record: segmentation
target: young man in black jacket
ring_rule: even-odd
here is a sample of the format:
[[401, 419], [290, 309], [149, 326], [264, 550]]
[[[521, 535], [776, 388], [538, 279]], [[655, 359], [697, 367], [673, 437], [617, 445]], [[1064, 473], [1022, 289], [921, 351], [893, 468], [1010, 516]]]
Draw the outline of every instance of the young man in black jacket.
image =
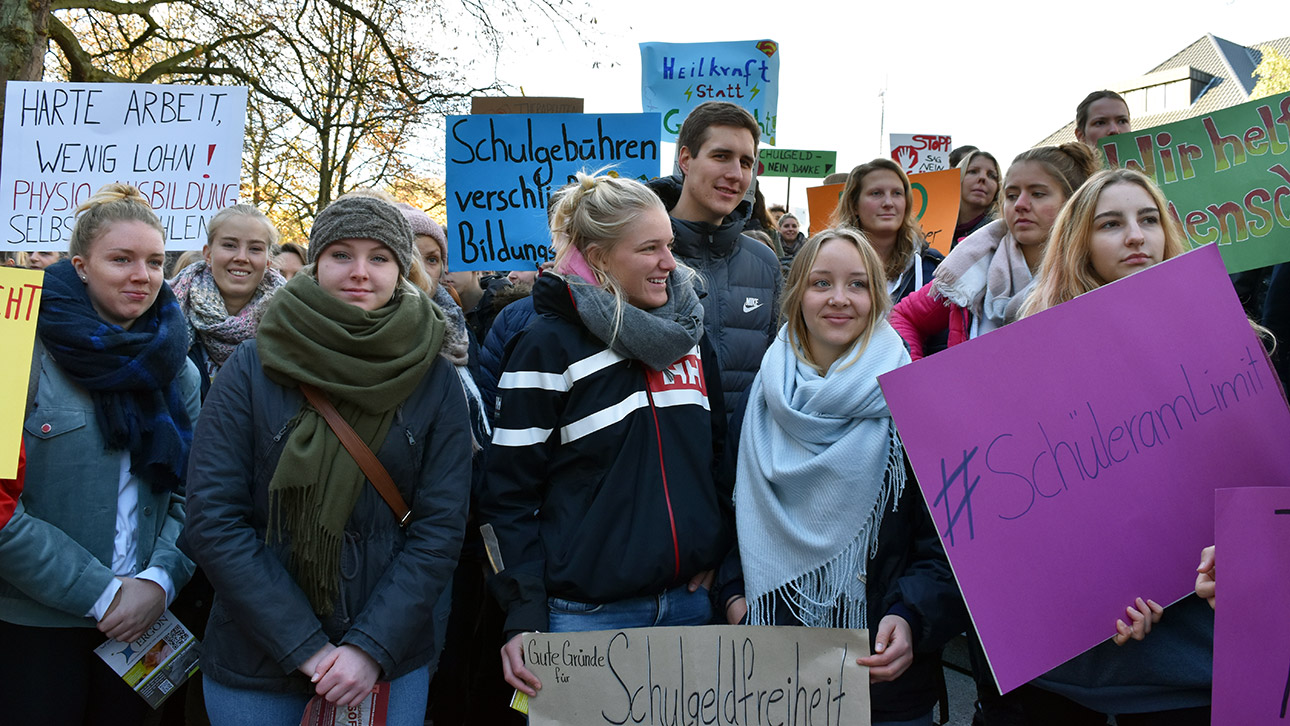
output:
[[705, 328], [717, 353], [728, 415], [739, 408], [760, 366], [761, 359], [779, 326], [779, 304], [783, 281], [778, 260], [767, 246], [741, 234], [752, 205], [744, 198], [753, 180], [761, 128], [749, 112], [728, 102], [706, 102], [692, 110], [678, 134], [678, 164], [682, 175], [657, 179], [649, 184], [669, 209], [675, 238], [674, 255], [699, 273]]

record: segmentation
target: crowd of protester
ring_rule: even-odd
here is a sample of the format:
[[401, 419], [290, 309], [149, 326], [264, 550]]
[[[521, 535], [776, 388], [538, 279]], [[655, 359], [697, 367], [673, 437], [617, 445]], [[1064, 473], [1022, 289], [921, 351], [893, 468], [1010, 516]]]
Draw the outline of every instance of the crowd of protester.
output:
[[[424, 212], [378, 191], [350, 192], [319, 212], [306, 245], [280, 244], [273, 223], [252, 205], [231, 206], [210, 219], [207, 244], [165, 277], [163, 227], [136, 188], [110, 184], [81, 206], [68, 253], [12, 254], [6, 263], [45, 269], [18, 478], [0, 484], [0, 680], [11, 693], [4, 716], [16, 723], [138, 723], [297, 724], [310, 697], [350, 706], [388, 682], [390, 724], [523, 723], [506, 705], [512, 688], [536, 696], [543, 685], [526, 664], [519, 634], [719, 623], [869, 629], [872, 722], [884, 726], [929, 725], [942, 690], [941, 651], [953, 636], [968, 633], [978, 693], [979, 724], [1208, 724], [1213, 632], [1214, 549], [1205, 550], [1195, 596], [1168, 608], [1140, 598], [1107, 631], [1108, 641], [1007, 695], [996, 687], [876, 377], [1181, 254], [1186, 240], [1153, 181], [1135, 171], [1104, 169], [1096, 141], [1131, 128], [1124, 99], [1102, 90], [1078, 105], [1076, 143], [1027, 150], [1006, 165], [974, 146], [954, 151], [963, 193], [950, 254], [928, 248], [910, 205], [910, 180], [895, 162], [879, 158], [850, 170], [835, 215], [813, 236], [784, 208], [748, 200], [761, 129], [742, 108], [710, 102], [692, 111], [678, 134], [678, 174], [643, 183], [589, 170], [553, 196], [548, 209], [554, 264], [500, 275], [454, 269], [444, 229]], [[156, 715], [92, 652], [104, 639], [135, 640], [168, 606], [203, 639], [200, 673]], [[1277, 330], [1286, 314], [1280, 269], [1246, 310]]]

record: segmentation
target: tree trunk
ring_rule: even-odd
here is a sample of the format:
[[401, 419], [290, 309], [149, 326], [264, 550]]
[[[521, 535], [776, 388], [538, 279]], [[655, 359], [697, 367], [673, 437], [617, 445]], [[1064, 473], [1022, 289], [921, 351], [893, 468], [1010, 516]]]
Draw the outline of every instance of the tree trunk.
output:
[[[43, 61], [48, 43], [48, 22], [51, 0], [17, 0], [0, 3], [0, 118], [3, 118], [5, 94], [8, 80], [39, 81], [43, 74]], [[0, 126], [0, 144], [4, 128]]]

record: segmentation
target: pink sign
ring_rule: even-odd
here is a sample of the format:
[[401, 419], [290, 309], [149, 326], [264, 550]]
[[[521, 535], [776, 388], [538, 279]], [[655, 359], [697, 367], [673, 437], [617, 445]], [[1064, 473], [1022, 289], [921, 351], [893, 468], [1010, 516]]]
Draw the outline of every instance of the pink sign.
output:
[[1215, 492], [1216, 571], [1222, 570], [1217, 583], [1214, 656], [1213, 726], [1266, 726], [1290, 724], [1290, 619], [1287, 615], [1287, 605], [1290, 601], [1290, 486], [1220, 489]]
[[1213, 488], [1231, 482], [1290, 482], [1290, 457], [1282, 455], [1290, 438], [1290, 414], [1272, 371], [1234, 293], [1216, 247], [1207, 246], [1097, 290], [1075, 300], [887, 374], [880, 380], [999, 686], [1007, 692], [1109, 638], [1137, 596], [1171, 604], [1192, 592], [1199, 551], [1213, 542]]

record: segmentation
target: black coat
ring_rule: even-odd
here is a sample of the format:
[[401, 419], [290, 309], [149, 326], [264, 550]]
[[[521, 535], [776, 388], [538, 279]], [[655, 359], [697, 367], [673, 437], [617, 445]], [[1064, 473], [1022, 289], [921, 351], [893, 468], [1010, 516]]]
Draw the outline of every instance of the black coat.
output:
[[533, 296], [538, 316], [512, 341], [499, 387], [500, 402], [479, 518], [495, 527], [505, 568], [490, 581], [490, 588], [507, 612], [507, 634], [548, 629], [547, 596], [597, 603], [659, 593], [719, 564], [733, 540], [733, 513], [730, 496], [733, 480], [722, 456], [725, 422], [717, 370], [710, 348], [701, 343], [665, 373], [650, 371], [642, 362], [614, 354], [581, 323], [564, 280], [546, 273], [535, 284]]
[[269, 484], [303, 401], [301, 391], [274, 383], [264, 374], [254, 340], [242, 343], [218, 374], [197, 422], [187, 481], [187, 549], [205, 571], [216, 592], [203, 646], [202, 669], [210, 678], [229, 687], [309, 693], [313, 685], [295, 669], [327, 643], [357, 645], [380, 665], [382, 680], [394, 679], [431, 662], [438, 654], [432, 612], [456, 566], [465, 525], [470, 481], [471, 444], [466, 406], [459, 380], [450, 363], [438, 357], [400, 409], [377, 455], [413, 512], [406, 528], [400, 528], [391, 510], [372, 485], [365, 483], [347, 523], [342, 544], [340, 590], [333, 615], [320, 619], [288, 570], [289, 546], [283, 542], [266, 543]]

